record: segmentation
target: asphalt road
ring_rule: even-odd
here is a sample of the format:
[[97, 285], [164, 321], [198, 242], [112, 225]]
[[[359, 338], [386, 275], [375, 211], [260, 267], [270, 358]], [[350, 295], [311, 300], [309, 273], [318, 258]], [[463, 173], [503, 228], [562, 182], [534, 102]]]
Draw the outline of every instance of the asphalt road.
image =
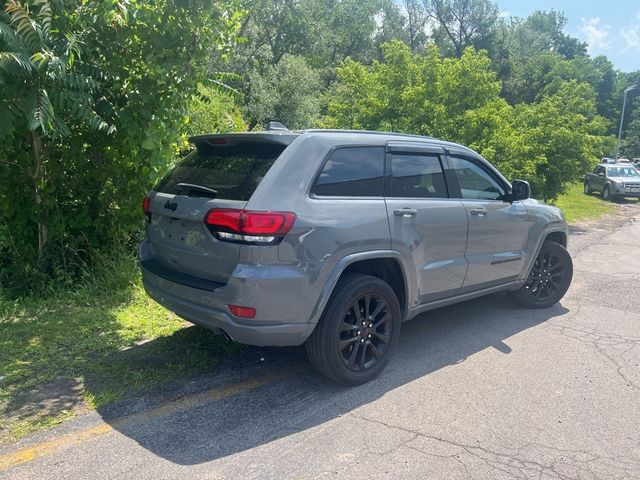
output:
[[307, 365], [302, 349], [252, 349], [212, 375], [173, 386], [158, 397], [135, 400], [121, 406], [89, 414], [0, 450], [0, 478], [25, 479], [173, 479], [196, 478], [227, 479], [351, 478], [438, 479], [640, 479], [640, 221], [632, 220], [617, 229], [610, 224], [573, 235], [570, 241], [575, 265], [574, 283], [562, 303], [545, 311], [526, 311], [515, 306], [502, 294], [428, 313], [404, 325], [398, 353], [379, 380], [354, 389], [339, 388], [319, 378]]

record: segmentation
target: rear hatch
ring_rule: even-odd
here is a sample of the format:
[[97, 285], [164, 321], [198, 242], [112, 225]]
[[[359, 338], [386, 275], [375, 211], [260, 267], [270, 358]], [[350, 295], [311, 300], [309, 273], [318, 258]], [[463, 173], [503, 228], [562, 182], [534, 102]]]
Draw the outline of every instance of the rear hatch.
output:
[[211, 209], [243, 209], [258, 185], [276, 160], [296, 135], [288, 131], [288, 134], [236, 134], [195, 137], [190, 140], [197, 147], [174, 167], [158, 184], [150, 196], [149, 214], [147, 218], [147, 238], [152, 247], [153, 256], [145, 266], [156, 273], [181, 283], [203, 288], [216, 283], [226, 283], [237, 264], [242, 244], [221, 240], [211, 233], [204, 221], [207, 214]]

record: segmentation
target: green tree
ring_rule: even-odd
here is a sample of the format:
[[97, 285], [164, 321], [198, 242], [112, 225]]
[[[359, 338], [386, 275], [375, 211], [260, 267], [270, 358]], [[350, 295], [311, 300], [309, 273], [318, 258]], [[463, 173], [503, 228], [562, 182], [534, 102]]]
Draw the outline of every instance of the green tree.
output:
[[196, 94], [188, 107], [188, 121], [185, 134], [186, 137], [191, 136], [218, 133], [223, 133], [243, 131], [247, 131], [247, 126], [244, 120], [239, 106], [237, 105], [233, 94], [222, 89], [214, 87], [207, 87], [203, 85], [199, 85]]
[[15, 284], [18, 276], [31, 288], [30, 272], [72, 280], [70, 268], [81, 269], [95, 248], [105, 248], [118, 236], [139, 232], [139, 199], [173, 158], [177, 150], [177, 141], [188, 125], [188, 109], [198, 84], [207, 82], [207, 59], [212, 55], [225, 56], [238, 30], [240, 14], [232, 0], [150, 0], [69, 2], [38, 0], [2, 2], [0, 49], [1, 55], [0, 132], [7, 133], [0, 140], [0, 223], [9, 234], [0, 239], [0, 282]]
[[628, 107], [628, 123], [625, 122], [626, 126], [624, 133], [623, 141], [621, 147], [622, 154], [628, 158], [640, 158], [640, 99], [636, 97], [635, 99], [631, 98]]
[[438, 48], [434, 44], [428, 47], [425, 55], [413, 54], [405, 44], [397, 41], [384, 45], [384, 60], [368, 67], [349, 59], [338, 69], [339, 82], [333, 93], [329, 108], [328, 125], [343, 128], [357, 128], [404, 131], [462, 141], [461, 134], [465, 127], [465, 117], [483, 109], [501, 110], [505, 102], [499, 98], [500, 85], [485, 53], [467, 49], [459, 59], [442, 57]]
[[578, 181], [612, 146], [614, 138], [605, 136], [607, 124], [605, 119], [597, 115], [595, 91], [591, 85], [573, 80], [562, 84], [554, 94], [543, 97], [540, 102], [531, 104], [518, 104], [514, 110], [514, 127], [520, 132], [526, 144], [530, 146], [530, 155], [537, 159], [534, 175], [531, 179], [533, 188], [536, 194], [545, 199], [553, 199], [563, 192], [570, 183]]
[[[376, 47], [377, 54], [375, 58], [379, 59], [381, 55], [381, 45], [394, 40], [400, 40], [411, 45], [417, 45], [421, 40], [417, 40], [415, 36], [411, 37], [410, 29], [405, 27], [407, 20], [394, 0], [383, 0], [381, 10], [378, 14], [378, 27], [374, 36], [374, 43]], [[414, 2], [418, 0], [408, 0]], [[426, 34], [424, 40], [426, 42]]]
[[499, 96], [501, 86], [486, 53], [467, 48], [460, 58], [443, 58], [436, 46], [430, 46], [424, 56], [412, 54], [407, 46], [399, 42], [393, 42], [384, 46], [384, 60], [368, 67], [348, 59], [338, 69], [339, 82], [334, 89], [326, 122], [330, 127], [401, 131], [432, 136], [468, 145], [490, 160], [508, 176], [529, 179], [536, 195], [545, 199], [553, 199], [587, 170], [610, 145], [610, 137], [605, 137], [606, 121], [596, 113], [594, 88], [589, 84], [572, 80], [559, 85], [551, 93], [543, 94], [538, 102], [511, 106]]
[[44, 194], [49, 180], [46, 149], [52, 148], [45, 140], [71, 135], [68, 121], [74, 121], [91, 129], [107, 131], [110, 127], [96, 111], [96, 94], [103, 76], [95, 66], [81, 61], [78, 37], [74, 31], [65, 36], [59, 35], [52, 27], [54, 16], [52, 5], [46, 0], [38, 0], [22, 3], [15, 0], [0, 1], [0, 83], [3, 87], [3, 94], [0, 98], [0, 118], [2, 122], [0, 137], [6, 138], [14, 134], [23, 136], [28, 139], [32, 159], [23, 159], [20, 163], [12, 161], [29, 179], [37, 222], [38, 259], [41, 259], [49, 237], [47, 219], [49, 206]]
[[571, 59], [580, 55], [586, 55], [586, 44], [564, 33], [567, 21], [565, 14], [558, 11], [552, 10], [550, 11], [535, 11], [523, 21], [516, 21], [512, 26], [512, 48], [516, 58], [523, 59], [545, 52], [554, 52], [565, 58]]
[[427, 15], [434, 23], [436, 27], [434, 34], [435, 41], [444, 49], [451, 48], [454, 55], [460, 57], [467, 46], [473, 46], [477, 48], [486, 48], [490, 43], [498, 22], [499, 10], [496, 4], [490, 0], [423, 0], [424, 7]]
[[613, 133], [615, 129], [615, 122], [613, 122], [618, 112], [616, 106], [615, 90], [618, 74], [610, 60], [605, 56], [601, 55], [594, 58], [592, 61], [594, 68], [599, 72], [600, 80], [596, 86], [597, 100], [597, 109], [599, 114], [607, 119], [611, 120], [611, 126], [610, 133]]
[[278, 120], [290, 128], [310, 128], [316, 123], [320, 114], [322, 84], [319, 72], [308, 65], [304, 57], [289, 55], [285, 55], [276, 66], [265, 65], [261, 71], [253, 71], [249, 73], [248, 94], [245, 108], [246, 114], [253, 125], [263, 125], [270, 120]]
[[415, 52], [423, 48], [426, 44], [428, 37], [426, 30], [429, 18], [420, 0], [403, 0], [402, 3], [406, 20], [406, 30], [407, 42], [412, 51]]
[[596, 65], [586, 55], [586, 44], [564, 33], [567, 19], [561, 11], [535, 11], [525, 19], [515, 18], [500, 22], [493, 44], [489, 47], [490, 55], [503, 83], [502, 95], [512, 104], [523, 102], [529, 103], [538, 100], [549, 84], [555, 82], [555, 89], [562, 82], [575, 79], [581, 82], [588, 82], [597, 89], [602, 80], [603, 74]]
[[235, 66], [239, 71], [250, 65], [252, 61], [257, 61], [261, 66], [267, 63], [275, 65], [287, 54], [305, 57], [310, 66], [321, 69], [332, 67], [347, 56], [362, 61], [370, 61], [375, 55], [374, 39], [377, 29], [376, 18], [384, 12], [385, 4], [388, 12], [387, 0], [244, 0], [243, 7], [248, 13], [239, 34], [248, 40], [238, 45], [235, 54]]

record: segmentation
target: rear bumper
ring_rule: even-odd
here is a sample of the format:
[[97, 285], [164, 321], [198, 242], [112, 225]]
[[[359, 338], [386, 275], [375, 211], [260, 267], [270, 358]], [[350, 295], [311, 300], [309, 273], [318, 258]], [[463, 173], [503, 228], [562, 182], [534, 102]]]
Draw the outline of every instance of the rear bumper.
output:
[[215, 331], [220, 330], [227, 334], [233, 340], [240, 343], [259, 346], [290, 346], [301, 345], [311, 334], [315, 325], [311, 324], [248, 325], [237, 323], [230, 314], [223, 311], [189, 302], [159, 288], [149, 281], [147, 276], [147, 280], [143, 280], [144, 287], [149, 296], [159, 303], [179, 316], [190, 322]]
[[[221, 330], [235, 341], [246, 344], [260, 346], [293, 346], [303, 344], [313, 331], [315, 324], [309, 322], [309, 311], [313, 305], [308, 296], [300, 295], [299, 291], [304, 283], [294, 277], [283, 277], [281, 273], [275, 279], [266, 277], [249, 279], [231, 277], [228, 284], [211, 291], [194, 288], [172, 281], [145, 267], [150, 254], [149, 246], [145, 240], [140, 246], [139, 251], [144, 288], [150, 297], [185, 320], [212, 330]], [[240, 318], [232, 315], [228, 308], [229, 304], [255, 307], [258, 313], [255, 319]], [[264, 312], [269, 312], [272, 318], [264, 318]], [[292, 321], [300, 318], [302, 322]], [[274, 308], [276, 304], [281, 308]], [[281, 294], [274, 296], [276, 292]]]

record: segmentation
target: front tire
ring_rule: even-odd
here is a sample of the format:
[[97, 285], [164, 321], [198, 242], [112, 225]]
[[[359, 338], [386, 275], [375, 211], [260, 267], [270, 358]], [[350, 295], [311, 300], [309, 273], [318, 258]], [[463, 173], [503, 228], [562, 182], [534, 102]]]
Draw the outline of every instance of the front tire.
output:
[[555, 304], [565, 295], [572, 281], [573, 269], [572, 259], [568, 251], [560, 244], [550, 241], [545, 241], [525, 282], [520, 289], [509, 293], [514, 300], [523, 307], [532, 309], [547, 308]]
[[607, 201], [611, 201], [610, 187], [607, 185], [605, 185], [603, 189], [602, 194], [603, 199]]
[[358, 274], [348, 274], [340, 279], [318, 324], [305, 345], [310, 362], [321, 374], [338, 383], [346, 385], [356, 385], [365, 383], [373, 379], [385, 368], [392, 356], [399, 338], [401, 323], [400, 307], [395, 293], [387, 283], [376, 277]]

